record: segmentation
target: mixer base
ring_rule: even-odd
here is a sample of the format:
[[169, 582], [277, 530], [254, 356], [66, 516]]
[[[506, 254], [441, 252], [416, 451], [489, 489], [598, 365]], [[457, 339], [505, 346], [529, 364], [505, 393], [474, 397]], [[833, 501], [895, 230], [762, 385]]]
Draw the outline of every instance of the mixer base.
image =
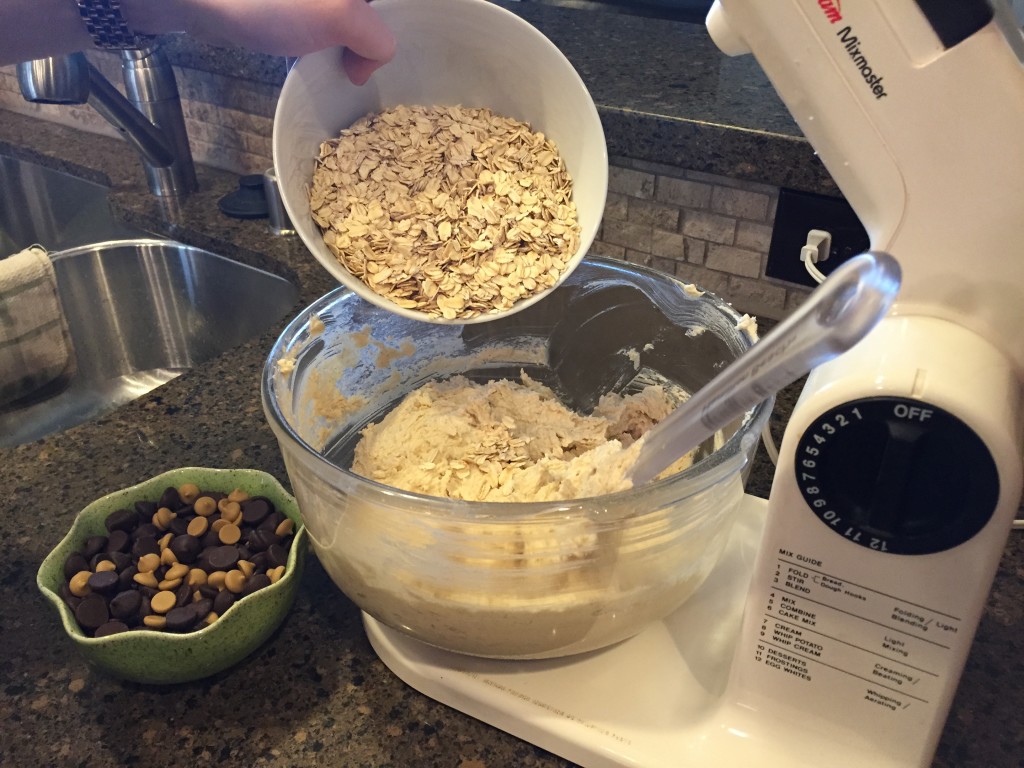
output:
[[697, 593], [675, 613], [631, 639], [601, 651], [559, 659], [536, 661], [497, 661], [465, 656], [433, 648], [387, 627], [364, 613], [364, 623], [370, 642], [382, 661], [404, 682], [432, 698], [587, 768], [678, 768], [680, 764], [711, 765], [721, 759], [706, 749], [709, 730], [722, 732], [713, 714], [725, 689], [755, 555], [761, 536], [768, 502], [746, 495], [723, 558]]

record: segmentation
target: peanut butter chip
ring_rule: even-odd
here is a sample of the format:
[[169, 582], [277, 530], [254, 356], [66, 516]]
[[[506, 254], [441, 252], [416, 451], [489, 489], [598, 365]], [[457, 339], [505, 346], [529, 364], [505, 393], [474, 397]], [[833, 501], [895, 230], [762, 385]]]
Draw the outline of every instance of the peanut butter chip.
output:
[[275, 530], [275, 535], [282, 538], [292, 533], [294, 529], [294, 521], [290, 518], [286, 517], [277, 527]]
[[226, 576], [227, 575], [225, 571], [214, 571], [209, 574], [207, 581], [208, 585], [218, 590], [224, 588]]
[[207, 582], [207, 575], [205, 571], [200, 568], [193, 568], [188, 572], [187, 583], [191, 586], [204, 586]]
[[204, 517], [208, 517], [217, 511], [217, 504], [214, 499], [208, 496], [203, 496], [198, 498], [197, 498], [193, 504], [193, 508], [196, 514]]
[[247, 578], [251, 577], [255, 571], [255, 564], [250, 561], [246, 560], [238, 560], [238, 569], [241, 570], [246, 577]]
[[163, 629], [166, 624], [166, 619], [163, 615], [151, 614], [143, 617], [143, 622], [145, 626], [154, 629]]
[[154, 515], [152, 521], [159, 529], [166, 530], [170, 524], [171, 521], [177, 517], [177, 515], [167, 507], [160, 507]]
[[96, 564], [95, 568], [95, 572], [99, 573], [107, 571], [117, 571], [117, 566], [113, 561], [109, 560], [102, 560]]
[[140, 585], [155, 589], [158, 587], [159, 581], [153, 572], [141, 572], [141, 571], [133, 576], [133, 580]]
[[221, 513], [222, 517], [230, 522], [237, 522], [240, 518], [242, 513], [240, 504], [238, 502], [223, 500], [219, 503], [218, 508]]
[[249, 494], [245, 491], [241, 489], [236, 488], [229, 493], [227, 497], [229, 501], [238, 502], [246, 501], [250, 498]]
[[209, 520], [205, 517], [196, 517], [187, 525], [187, 533], [192, 536], [199, 538], [205, 534], [209, 526]]
[[219, 617], [217, 613], [212, 611], [203, 619], [202, 623], [207, 626], [213, 624]]
[[189, 566], [179, 563], [175, 563], [168, 568], [164, 576], [166, 580], [182, 579], [190, 570]]
[[190, 483], [186, 483], [179, 487], [178, 490], [179, 496], [185, 504], [193, 504], [200, 494], [200, 490], [197, 485]]
[[217, 519], [210, 525], [210, 529], [214, 532], [218, 532], [225, 526], [229, 524], [229, 521], [228, 521], [222, 517]]
[[177, 563], [177, 557], [174, 552], [169, 546], [160, 553], [160, 562], [164, 565], [172, 565]]
[[233, 523], [229, 523], [221, 528], [217, 533], [222, 544], [229, 545], [237, 543], [241, 537], [241, 531], [239, 527]]
[[158, 545], [161, 552], [167, 548], [174, 537], [174, 533], [168, 532], [161, 537], [158, 541]]
[[239, 594], [244, 590], [246, 578], [244, 573], [241, 570], [235, 569], [228, 572], [225, 579], [225, 588], [235, 594]]
[[284, 574], [285, 570], [285, 566], [281, 565], [270, 569], [267, 571], [267, 575], [269, 578], [272, 584], [277, 582]]
[[158, 583], [158, 589], [166, 591], [167, 590], [174, 590], [183, 583], [183, 578], [169, 579], [166, 578]]
[[69, 583], [69, 589], [74, 596], [79, 597], [84, 597], [92, 591], [88, 585], [88, 578], [92, 575], [90, 571], [84, 570], [76, 573], [71, 579]]
[[149, 553], [139, 558], [137, 565], [137, 570], [141, 573], [150, 573], [156, 570], [160, 564], [160, 556], [155, 553]]
[[152, 597], [150, 603], [151, 609], [156, 613], [161, 614], [165, 614], [176, 606], [176, 596], [174, 592], [170, 591], [161, 591]]

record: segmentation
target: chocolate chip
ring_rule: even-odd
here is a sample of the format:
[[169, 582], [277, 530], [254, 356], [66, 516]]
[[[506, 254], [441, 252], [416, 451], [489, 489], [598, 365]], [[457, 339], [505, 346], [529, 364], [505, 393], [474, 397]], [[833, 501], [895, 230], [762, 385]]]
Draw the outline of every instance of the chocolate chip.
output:
[[107, 595], [115, 593], [118, 589], [119, 585], [119, 574], [114, 571], [107, 571], [94, 572], [89, 578], [87, 582], [90, 589], [94, 592], [103, 595]]
[[132, 561], [131, 555], [125, 552], [115, 551], [107, 554], [108, 559], [113, 562], [117, 571], [121, 572], [127, 567], [131, 565]]
[[159, 554], [160, 548], [156, 537], [144, 536], [135, 540], [132, 546], [131, 551], [132, 556], [137, 560], [147, 554]]
[[159, 507], [159, 506], [156, 502], [145, 500], [140, 500], [135, 502], [134, 506], [136, 511], [143, 520], [150, 520]]
[[84, 570], [91, 570], [88, 559], [80, 552], [73, 552], [65, 561], [63, 571], [65, 579], [69, 580], [77, 573]]
[[121, 509], [113, 512], [108, 515], [105, 520], [105, 526], [109, 533], [118, 530], [128, 532], [135, 528], [138, 523], [138, 517], [134, 510], [125, 509]]
[[174, 511], [183, 505], [178, 490], [174, 487], [169, 487], [164, 490], [157, 504], [157, 507], [166, 507]]
[[75, 616], [79, 624], [86, 630], [94, 631], [108, 620], [109, 616], [107, 603], [102, 595], [92, 593], [83, 598], [75, 611]]
[[248, 548], [254, 552], [260, 552], [264, 551], [270, 546], [278, 541], [278, 538], [272, 529], [256, 529], [248, 536], [247, 540]]
[[88, 537], [81, 551], [84, 557], [88, 560], [96, 555], [105, 551], [107, 543], [107, 537], [102, 535]]
[[288, 557], [288, 553], [286, 548], [280, 544], [272, 544], [267, 551], [268, 564], [271, 568], [287, 564]]
[[169, 548], [180, 563], [189, 564], [195, 562], [203, 548], [203, 544], [201, 540], [187, 533], [182, 533], [174, 537], [169, 544]]
[[179, 513], [179, 516], [170, 521], [168, 528], [176, 537], [180, 537], [182, 535], [187, 533], [188, 520]]
[[213, 600], [208, 598], [204, 598], [197, 601], [192, 604], [197, 616], [197, 620], [203, 620], [213, 609]]
[[209, 552], [207, 559], [211, 567], [215, 570], [225, 571], [234, 567], [238, 560], [238, 550], [236, 546], [232, 545], [224, 545], [212, 548]]
[[181, 607], [174, 607], [166, 613], [166, 630], [174, 632], [185, 632], [191, 629], [195, 624], [198, 619], [195, 609], [192, 605]]
[[[155, 542], [163, 535], [162, 531], [150, 522], [145, 522], [137, 527], [132, 533], [132, 540], [136, 541], [143, 538], [152, 538]], [[151, 514], [147, 520], [151, 520], [152, 516]]]
[[236, 600], [236, 596], [229, 590], [225, 589], [219, 591], [213, 599], [212, 603], [214, 612], [221, 616], [233, 605]]
[[131, 544], [130, 535], [126, 530], [116, 529], [110, 533], [104, 552], [115, 552], [113, 551], [127, 552]]
[[184, 583], [175, 590], [176, 598], [176, 604], [178, 607], [182, 607], [188, 604], [192, 601], [193, 589], [190, 585]]
[[135, 586], [134, 577], [138, 572], [137, 567], [133, 564], [128, 566], [119, 573], [119, 585], [122, 590], [126, 590]]
[[69, 585], [65, 583], [61, 585], [58, 593], [65, 603], [70, 607], [72, 611], [76, 610], [82, 599], [72, 594], [70, 590]]
[[255, 574], [248, 579], [244, 588], [243, 595], [247, 595], [257, 591], [270, 585], [271, 583], [270, 577], [264, 573], [259, 574]]
[[109, 603], [109, 610], [111, 615], [115, 618], [124, 621], [131, 621], [138, 618], [142, 607], [143, 600], [143, 596], [140, 591], [129, 589], [118, 593]]
[[257, 527], [260, 530], [274, 531], [285, 516], [283, 513], [277, 512], [267, 516]]
[[99, 638], [121, 633], [129, 631], [129, 627], [123, 621], [111, 620], [106, 622], [96, 629], [94, 633], [94, 637]]
[[204, 599], [214, 599], [221, 591], [215, 587], [208, 585], [201, 585], [198, 590]]
[[92, 571], [96, 569], [99, 564], [103, 561], [109, 559], [109, 555], [105, 552], [100, 553], [96, 554], [89, 560], [89, 565], [88, 570]]
[[255, 497], [242, 502], [241, 505], [243, 522], [253, 526], [257, 525], [267, 517], [273, 510], [272, 504], [266, 499], [262, 497]]

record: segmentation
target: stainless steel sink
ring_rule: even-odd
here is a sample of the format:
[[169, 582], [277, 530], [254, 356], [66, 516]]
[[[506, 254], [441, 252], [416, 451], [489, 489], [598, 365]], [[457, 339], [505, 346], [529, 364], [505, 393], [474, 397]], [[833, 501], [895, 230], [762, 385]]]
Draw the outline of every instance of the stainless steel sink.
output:
[[11, 447], [84, 423], [148, 392], [186, 371], [267, 330], [298, 303], [298, 290], [285, 279], [196, 248], [165, 240], [112, 241], [53, 254], [59, 292], [70, 330], [78, 369], [66, 381], [59, 381], [0, 412], [0, 447]]
[[298, 304], [298, 289], [285, 279], [200, 249], [150, 236], [122, 224], [110, 214], [106, 187], [32, 163], [0, 156], [0, 260], [33, 244], [41, 244], [52, 256], [60, 297], [69, 326], [77, 369], [69, 376], [17, 402], [0, 407], [0, 447], [13, 447], [88, 421], [150, 391], [190, 369], [267, 330]]
[[146, 232], [123, 225], [110, 214], [106, 187], [33, 163], [0, 155], [0, 259], [33, 244], [43, 245], [49, 252], [109, 240], [147, 236]]

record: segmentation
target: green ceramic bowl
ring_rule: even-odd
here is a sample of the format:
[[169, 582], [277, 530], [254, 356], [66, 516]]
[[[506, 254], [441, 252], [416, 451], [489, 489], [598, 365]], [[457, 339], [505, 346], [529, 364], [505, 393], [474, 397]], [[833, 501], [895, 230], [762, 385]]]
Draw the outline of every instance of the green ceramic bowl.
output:
[[[37, 586], [59, 613], [65, 631], [88, 661], [116, 677], [140, 683], [167, 684], [201, 679], [226, 669], [242, 660], [262, 645], [283, 621], [296, 596], [308, 548], [307, 532], [302, 525], [297, 502], [273, 476], [258, 470], [236, 469], [182, 468], [164, 473], [142, 483], [107, 495], [91, 503], [79, 513], [68, 534], [44, 560], [37, 574]], [[57, 593], [64, 580], [63, 565], [67, 557], [80, 547], [88, 536], [107, 533], [103, 522], [107, 515], [140, 499], [157, 499], [168, 486], [178, 487], [189, 481], [204, 490], [228, 492], [239, 487], [253, 496], [260, 495], [268, 498], [295, 523], [295, 532], [284, 575], [279, 581], [239, 600], [214, 623], [200, 630], [182, 634], [144, 630], [137, 630], [99, 638], [88, 637], [80, 628], [71, 610]]]

